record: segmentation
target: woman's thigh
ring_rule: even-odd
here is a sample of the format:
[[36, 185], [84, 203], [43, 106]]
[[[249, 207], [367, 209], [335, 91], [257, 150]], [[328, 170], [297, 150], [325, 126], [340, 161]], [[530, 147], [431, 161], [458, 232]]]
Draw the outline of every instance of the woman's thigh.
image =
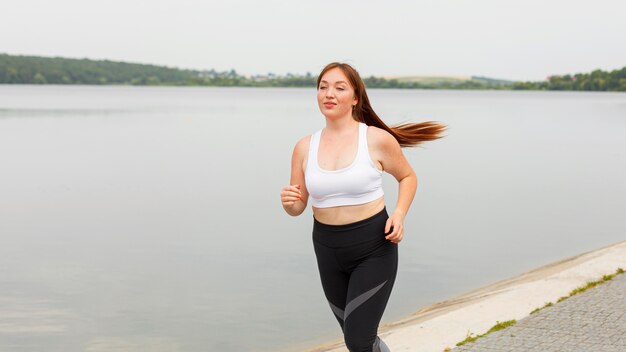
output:
[[323, 245], [314, 242], [314, 246], [321, 283], [326, 298], [331, 309], [342, 329], [344, 324], [343, 318], [347, 295], [350, 275], [344, 271], [339, 265], [334, 250]]

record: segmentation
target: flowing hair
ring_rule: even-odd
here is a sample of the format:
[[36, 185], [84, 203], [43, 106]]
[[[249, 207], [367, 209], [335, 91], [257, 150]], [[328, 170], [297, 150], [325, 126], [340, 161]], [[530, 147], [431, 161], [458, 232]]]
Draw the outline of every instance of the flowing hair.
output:
[[429, 121], [418, 123], [405, 123], [393, 126], [387, 126], [374, 111], [370, 103], [366, 92], [365, 85], [358, 72], [349, 64], [337, 62], [332, 62], [324, 67], [317, 79], [317, 90], [323, 75], [328, 71], [335, 68], [340, 68], [350, 82], [354, 90], [357, 99], [357, 103], [352, 112], [352, 117], [357, 121], [362, 122], [369, 126], [375, 126], [385, 130], [395, 137], [401, 147], [414, 147], [423, 142], [442, 138], [441, 134], [448, 126], [433, 121]]

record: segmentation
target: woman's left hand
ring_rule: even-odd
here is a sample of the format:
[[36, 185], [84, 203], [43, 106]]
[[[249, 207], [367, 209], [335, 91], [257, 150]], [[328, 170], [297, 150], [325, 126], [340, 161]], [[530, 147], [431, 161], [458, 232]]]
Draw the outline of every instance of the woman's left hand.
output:
[[[387, 220], [384, 233], [388, 235], [384, 237], [394, 243], [399, 243], [403, 239], [404, 227], [403, 228], [404, 215], [398, 212], [393, 212], [391, 216]], [[391, 230], [393, 231], [390, 234], [389, 231]]]

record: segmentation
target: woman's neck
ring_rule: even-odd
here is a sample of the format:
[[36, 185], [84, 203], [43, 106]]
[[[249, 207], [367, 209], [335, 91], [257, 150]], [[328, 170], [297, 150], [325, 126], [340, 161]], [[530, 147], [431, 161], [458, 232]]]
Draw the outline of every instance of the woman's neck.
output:
[[359, 122], [355, 120], [351, 115], [344, 117], [339, 119], [333, 120], [326, 118], [326, 128], [327, 132], [334, 134], [341, 134], [351, 130], [355, 127], [354, 126], [359, 124]]

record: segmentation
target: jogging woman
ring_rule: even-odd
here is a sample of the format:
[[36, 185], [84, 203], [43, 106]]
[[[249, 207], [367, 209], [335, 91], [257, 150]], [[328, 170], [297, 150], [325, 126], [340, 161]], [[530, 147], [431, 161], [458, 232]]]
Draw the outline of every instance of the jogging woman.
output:
[[[326, 121], [326, 127], [299, 140], [293, 149], [290, 185], [281, 189], [282, 206], [289, 215], [298, 216], [304, 211], [310, 197], [313, 211], [313, 226], [312, 239], [322, 286], [329, 305], [343, 332], [346, 346], [351, 352], [384, 352], [390, 350], [377, 335], [377, 330], [393, 287], [398, 267], [398, 244], [404, 237], [403, 223], [416, 192], [418, 178], [403, 154], [401, 147], [414, 146], [422, 142], [441, 138], [440, 134], [446, 127], [431, 121], [390, 127], [384, 124], [371, 107], [364, 84], [357, 71], [348, 64], [335, 62], [327, 65], [317, 78], [317, 103]], [[390, 173], [399, 183], [398, 200], [391, 215], [387, 213], [382, 185], [382, 172]]]

